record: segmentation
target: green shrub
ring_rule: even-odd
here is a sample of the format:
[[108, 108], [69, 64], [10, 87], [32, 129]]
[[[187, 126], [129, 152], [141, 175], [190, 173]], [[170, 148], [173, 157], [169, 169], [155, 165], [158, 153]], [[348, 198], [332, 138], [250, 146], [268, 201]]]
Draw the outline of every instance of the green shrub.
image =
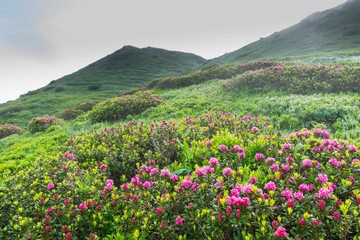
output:
[[90, 85], [88, 86], [88, 90], [96, 90], [100, 89], [101, 85], [102, 84], [98, 84], [94, 85]]
[[28, 126], [28, 128], [31, 133], [35, 133], [44, 131], [48, 128], [53, 125], [57, 125], [61, 123], [62, 121], [62, 119], [60, 119], [56, 118], [53, 114], [53, 116], [48, 116], [34, 117], [30, 122]]
[[63, 91], [66, 89], [62, 86], [59, 86], [55, 88], [55, 92], [58, 92]]
[[74, 119], [79, 116], [84, 112], [82, 111], [77, 109], [69, 108], [70, 109], [66, 109], [60, 112], [59, 117], [65, 120], [70, 120]]
[[13, 134], [17, 134], [22, 132], [23, 130], [19, 127], [15, 125], [9, 124], [3, 124], [5, 125], [0, 125], [0, 139], [4, 138]]
[[125, 95], [121, 97], [117, 97], [98, 104], [89, 112], [89, 117], [92, 122], [114, 121], [126, 118], [128, 115], [132, 115], [140, 113], [149, 108], [154, 107], [162, 103], [162, 99], [159, 99], [155, 94], [151, 94], [148, 92], [140, 92], [133, 95]]

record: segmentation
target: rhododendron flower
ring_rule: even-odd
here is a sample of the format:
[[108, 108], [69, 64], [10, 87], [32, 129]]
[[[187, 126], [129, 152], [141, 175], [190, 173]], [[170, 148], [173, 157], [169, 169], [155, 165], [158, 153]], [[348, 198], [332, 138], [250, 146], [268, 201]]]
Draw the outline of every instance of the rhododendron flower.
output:
[[123, 184], [122, 187], [124, 190], [128, 189], [130, 187], [126, 184]]
[[49, 190], [53, 188], [54, 188], [54, 184], [53, 183], [49, 183], [47, 189]]
[[194, 191], [198, 189], [199, 187], [199, 183], [198, 182], [194, 182], [194, 183], [192, 187], [192, 188]]
[[90, 234], [90, 239], [93, 240], [95, 239], [95, 235], [94, 234]]
[[239, 193], [238, 189], [234, 188], [236, 189], [231, 189], [231, 194], [236, 197], [239, 197]]
[[182, 185], [183, 187], [187, 189], [188, 188], [192, 185], [192, 181], [190, 180], [183, 180]]
[[275, 173], [276, 172], [279, 171], [279, 165], [277, 164], [273, 164], [271, 167]]
[[185, 218], [176, 218], [176, 225], [183, 225], [184, 221], [185, 221]]
[[50, 221], [50, 216], [46, 216], [45, 221], [48, 222]]
[[287, 236], [286, 229], [284, 227], [280, 226], [274, 233], [274, 235], [279, 237], [280, 238], [288, 237]]
[[229, 175], [230, 177], [231, 173], [231, 168], [225, 168], [223, 171], [223, 175]]
[[349, 177], [349, 181], [353, 183], [355, 182], [355, 179], [353, 177]]
[[147, 188], [153, 185], [153, 181], [146, 181], [145, 183], [144, 181], [143, 187], [146, 188]]
[[219, 164], [218, 159], [216, 158], [210, 158], [209, 163], [211, 166], [218, 166]]
[[47, 233], [48, 232], [50, 231], [50, 227], [48, 226], [47, 225], [45, 229]]
[[289, 144], [287, 143], [283, 145], [283, 149], [287, 149], [291, 148], [291, 144]]
[[227, 206], [226, 211], [228, 217], [231, 213], [231, 209], [232, 210], [230, 206]]
[[305, 184], [300, 184], [299, 189], [301, 191], [305, 191], [309, 190], [309, 187]]
[[100, 168], [102, 170], [106, 168], [107, 166], [104, 164], [102, 164]]
[[276, 229], [278, 226], [278, 222], [275, 220], [273, 220], [272, 225], [273, 229]]
[[287, 172], [291, 169], [290, 168], [289, 165], [285, 164], [282, 164], [282, 169]]
[[82, 211], [86, 209], [87, 209], [87, 208], [86, 204], [80, 203], [79, 205], [79, 209]]
[[313, 226], [317, 226], [320, 222], [321, 223], [323, 222], [320, 220], [314, 220], [313, 222]]
[[287, 159], [286, 157], [286, 161], [290, 164], [293, 162], [293, 158], [292, 157], [288, 157]]
[[138, 200], [138, 199], [137, 195], [134, 195], [133, 197], [133, 201], [135, 204]]
[[255, 155], [255, 159], [258, 160], [264, 158], [264, 155], [262, 153], [258, 153]]
[[350, 145], [349, 147], [350, 151], [356, 151], [354, 152], [358, 151], [357, 147], [354, 145]]
[[269, 181], [269, 182], [265, 184], [264, 188], [268, 190], [274, 190], [272, 191], [276, 190], [276, 186], [274, 182], [273, 181]]
[[298, 200], [301, 200], [304, 196], [302, 192], [300, 190], [299, 192], [295, 192], [294, 194], [294, 198]]
[[299, 224], [302, 228], [304, 226], [306, 222], [305, 222], [304, 218], [302, 218], [300, 219], [299, 217]]
[[219, 151], [220, 150], [224, 151], [228, 149], [229, 148], [225, 145], [220, 145], [219, 147]]
[[51, 207], [46, 210], [47, 213], [51, 213], [54, 209], [55, 208]]
[[251, 177], [249, 180], [249, 182], [254, 183], [258, 182], [258, 179], [255, 177]]
[[71, 236], [71, 232], [70, 232], [66, 234], [66, 238], [69, 239], [71, 239], [72, 235]]
[[163, 177], [171, 175], [170, 174], [170, 170], [168, 169], [163, 169], [161, 172], [161, 174]]
[[318, 177], [315, 179], [322, 182], [323, 183], [327, 183], [328, 179], [327, 175], [325, 174], [318, 174]]
[[254, 186], [253, 184], [249, 184], [245, 183], [244, 186], [243, 186], [241, 191], [244, 193], [251, 193]]
[[245, 158], [246, 157], [245, 152], [244, 152], [239, 153], [238, 151], [237, 155], [241, 158]]
[[153, 170], [152, 168], [149, 174], [150, 176], [155, 174], [158, 173], [158, 169], [157, 168], [153, 168]]
[[266, 159], [266, 162], [275, 162], [275, 159], [272, 157], [270, 157]]
[[68, 227], [66, 226], [68, 225], [64, 225], [62, 229], [64, 233], [65, 232], [66, 232]]
[[178, 180], [178, 176], [176, 175], [172, 175], [170, 178], [171, 180], [175, 182], [176, 181]]
[[291, 191], [292, 190], [285, 189], [282, 193], [284, 197], [291, 198], [293, 197], [293, 195]]
[[305, 159], [307, 160], [303, 160], [302, 165], [303, 166], [309, 166], [310, 167], [312, 163], [313, 162], [309, 159]]
[[325, 202], [323, 200], [319, 200], [318, 204], [320, 209], [324, 209], [325, 207]]
[[213, 144], [212, 143], [211, 141], [206, 141], [205, 144], [205, 146], [209, 146]]
[[69, 200], [67, 199], [65, 200], [64, 201], [65, 206], [66, 205], [69, 204]]
[[244, 150], [237, 145], [235, 145], [232, 147], [232, 151], [239, 151]]
[[162, 212], [162, 208], [157, 208], [156, 207], [158, 216], [161, 216]]
[[333, 212], [332, 216], [333, 216], [335, 221], [338, 221], [340, 217], [340, 214], [337, 212]]

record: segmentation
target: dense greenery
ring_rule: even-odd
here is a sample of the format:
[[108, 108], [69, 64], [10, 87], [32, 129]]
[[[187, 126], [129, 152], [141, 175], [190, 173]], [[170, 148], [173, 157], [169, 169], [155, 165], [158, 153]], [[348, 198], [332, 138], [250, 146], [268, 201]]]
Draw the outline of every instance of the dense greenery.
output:
[[199, 84], [206, 81], [214, 79], [226, 79], [236, 75], [241, 74], [247, 71], [254, 70], [262, 69], [267, 67], [276, 66], [280, 65], [280, 63], [268, 61], [261, 61], [257, 62], [241, 64], [235, 67], [220, 67], [216, 65], [205, 68], [200, 71], [178, 77], [170, 77], [162, 79], [155, 79], [148, 83], [148, 88], [152, 88], [165, 89], [172, 88], [183, 87], [196, 84]]
[[353, 92], [360, 92], [360, 67], [344, 66], [336, 65], [331, 67], [326, 66], [293, 65], [295, 66], [277, 66], [248, 72], [244, 74], [241, 74], [234, 78], [223, 83], [224, 90], [236, 90], [245, 88], [250, 89], [261, 89], [262, 91], [266, 91], [270, 89], [279, 89], [286, 92], [299, 94], [322, 93]]
[[163, 100], [159, 98], [156, 94], [152, 94], [146, 91], [144, 92], [139, 92], [133, 95], [126, 95], [119, 97], [113, 98], [103, 102], [94, 107], [89, 113], [89, 117], [92, 122], [114, 121], [126, 118], [129, 115], [133, 115], [138, 114], [144, 111], [149, 108], [154, 107], [162, 103]]
[[[114, 128], [107, 128], [99, 132], [91, 132], [87, 135], [71, 138], [66, 148], [58, 154], [39, 159], [35, 165], [19, 172], [5, 182], [0, 190], [1, 238], [40, 238], [95, 239], [118, 233], [131, 239], [173, 239], [224, 238], [229, 239], [252, 238], [275, 239], [286, 236], [291, 239], [325, 238], [332, 239], [353, 237], [360, 233], [357, 219], [360, 199], [358, 170], [360, 166], [358, 147], [350, 142], [339, 140], [329, 140], [330, 134], [323, 130], [303, 130], [284, 137], [274, 131], [270, 124], [252, 116], [239, 117], [230, 113], [215, 112], [184, 120], [171, 124], [164, 121], [145, 125], [133, 122]], [[176, 162], [162, 155], [172, 151], [183, 161]], [[131, 162], [132, 168], [123, 168], [117, 175], [112, 173], [116, 167], [125, 166]], [[157, 146], [164, 150], [153, 152]], [[130, 178], [134, 170], [140, 171]], [[122, 173], [128, 176], [120, 177]]]
[[44, 131], [50, 127], [54, 125], [60, 124], [62, 121], [62, 119], [59, 119], [53, 115], [54, 116], [49, 116], [45, 115], [47, 116], [35, 117], [29, 122], [29, 124], [28, 128], [31, 133], [35, 133]]
[[23, 130], [19, 127], [15, 125], [9, 124], [3, 124], [5, 125], [0, 125], [0, 139], [7, 137], [13, 134], [21, 133], [22, 131]]
[[82, 114], [91, 110], [97, 103], [98, 102], [82, 102], [70, 108], [68, 108], [60, 112], [59, 117], [65, 120], [70, 120], [74, 119]]

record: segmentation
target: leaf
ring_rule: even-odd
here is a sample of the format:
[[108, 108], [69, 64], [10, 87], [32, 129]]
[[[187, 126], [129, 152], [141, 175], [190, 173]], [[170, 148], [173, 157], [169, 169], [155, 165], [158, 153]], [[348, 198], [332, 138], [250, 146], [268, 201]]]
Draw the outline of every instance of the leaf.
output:
[[179, 170], [178, 170], [172, 173], [172, 175], [185, 176], [193, 171], [189, 170], [190, 169], [181, 169]]
[[322, 144], [322, 141], [318, 139], [314, 138], [311, 138], [304, 141], [308, 142], [312, 142], [310, 141], [316, 142], [320, 144]]
[[294, 152], [294, 156], [296, 156], [296, 154], [299, 150], [303, 148], [303, 145], [300, 143], [298, 143], [295, 147]]

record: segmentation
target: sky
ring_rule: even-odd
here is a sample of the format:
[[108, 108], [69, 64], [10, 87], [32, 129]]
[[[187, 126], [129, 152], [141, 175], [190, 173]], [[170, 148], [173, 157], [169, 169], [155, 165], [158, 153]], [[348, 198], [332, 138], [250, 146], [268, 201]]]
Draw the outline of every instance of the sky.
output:
[[51, 81], [72, 73], [109, 54], [121, 48], [125, 45], [130, 45], [141, 48], [148, 46], [193, 53], [209, 59], [234, 51], [254, 41], [295, 24], [316, 11], [321, 11], [343, 4], [347, 0], [271, 0], [221, 0], [183, 0], [179, 1], [169, 0], [36, 0], [0, 0], [0, 103], [16, 99], [20, 95], [47, 85]]

